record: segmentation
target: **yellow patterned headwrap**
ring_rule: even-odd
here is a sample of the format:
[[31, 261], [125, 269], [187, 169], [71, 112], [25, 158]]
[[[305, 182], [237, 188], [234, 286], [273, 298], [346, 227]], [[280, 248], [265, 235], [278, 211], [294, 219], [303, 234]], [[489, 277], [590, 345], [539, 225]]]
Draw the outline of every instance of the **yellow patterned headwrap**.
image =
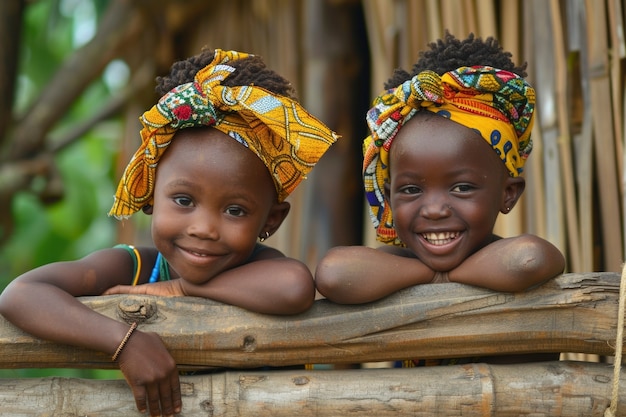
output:
[[211, 126], [228, 135], [255, 153], [267, 167], [274, 181], [279, 201], [283, 201], [296, 187], [339, 136], [310, 114], [296, 101], [255, 86], [244, 86], [228, 87], [221, 84], [235, 69], [227, 63], [245, 58], [251, 55], [234, 51], [223, 51], [218, 49], [212, 62], [197, 73], [193, 82], [178, 86], [162, 97], [156, 105], [142, 115], [140, 119], [143, 126], [141, 133], [142, 143], [127, 166], [118, 186], [113, 206], [108, 214], [124, 219], [152, 202], [155, 173], [158, 163], [178, 129], [201, 126]]
[[525, 80], [514, 73], [485, 66], [460, 67], [441, 76], [431, 71], [421, 72], [395, 89], [388, 90], [376, 98], [366, 117], [371, 133], [364, 141], [363, 177], [366, 197], [370, 207], [370, 217], [377, 231], [377, 240], [401, 245], [394, 228], [392, 212], [384, 196], [384, 185], [389, 182], [389, 150], [393, 140], [401, 127], [418, 111], [426, 110], [448, 118], [478, 132], [493, 149], [504, 163], [511, 176], [516, 177], [522, 173], [524, 164], [532, 149], [531, 133], [534, 119], [535, 91]]

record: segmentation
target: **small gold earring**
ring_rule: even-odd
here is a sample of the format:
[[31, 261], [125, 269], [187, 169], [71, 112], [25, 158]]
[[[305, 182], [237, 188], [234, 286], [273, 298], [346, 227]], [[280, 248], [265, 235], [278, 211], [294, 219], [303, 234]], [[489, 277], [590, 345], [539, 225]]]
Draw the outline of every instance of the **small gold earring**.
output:
[[269, 239], [270, 233], [266, 231], [264, 232], [264, 236], [260, 236], [259, 238], [260, 242], [264, 242], [268, 237]]

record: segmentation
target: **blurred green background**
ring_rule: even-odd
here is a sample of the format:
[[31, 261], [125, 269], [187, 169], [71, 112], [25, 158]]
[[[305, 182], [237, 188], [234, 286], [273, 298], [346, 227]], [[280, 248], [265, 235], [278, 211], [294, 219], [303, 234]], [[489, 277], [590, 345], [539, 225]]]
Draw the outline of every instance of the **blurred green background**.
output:
[[[115, 183], [114, 174], [110, 171], [119, 146], [121, 121], [113, 118], [86, 133], [82, 139], [58, 154], [57, 165], [64, 183], [64, 198], [50, 205], [45, 205], [29, 191], [20, 192], [13, 200], [11, 209], [14, 216], [15, 230], [0, 251], [0, 290], [24, 270], [55, 261], [76, 259], [103, 247], [112, 246], [115, 238], [114, 220], [105, 215], [112, 204]], [[21, 114], [28, 108], [67, 56], [90, 39], [95, 32], [99, 14], [107, 2], [86, 0], [36, 1], [25, 9], [16, 95], [14, 114]], [[94, 83], [75, 104], [52, 134], [74, 124], [94, 109], [94, 103], [104, 102], [118, 89], [126, 83], [128, 71], [120, 61], [113, 61], [99, 81]], [[52, 376], [103, 377], [120, 377], [119, 371], [79, 369], [28, 369], [6, 370], [2, 369], [0, 378]], [[36, 179], [31, 186], [38, 187]]]

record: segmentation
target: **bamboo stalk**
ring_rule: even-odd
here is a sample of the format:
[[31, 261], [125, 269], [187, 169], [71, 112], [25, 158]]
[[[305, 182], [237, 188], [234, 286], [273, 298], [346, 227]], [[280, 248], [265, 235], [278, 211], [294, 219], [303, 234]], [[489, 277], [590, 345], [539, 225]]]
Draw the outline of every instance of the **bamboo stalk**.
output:
[[[620, 122], [623, 112], [622, 105], [623, 87], [622, 62], [626, 55], [626, 46], [624, 38], [623, 23], [623, 10], [621, 2], [616, 0], [607, 0], [610, 43], [611, 47], [610, 52], [610, 68], [612, 92], [612, 102], [614, 126], [615, 136], [614, 135], [617, 160], [617, 169], [620, 173], [624, 171], [624, 164], [621, 156], [624, 152], [623, 147], [623, 127]], [[621, 195], [619, 200], [622, 201], [624, 197], [622, 188], [618, 186], [618, 191]]]
[[440, 4], [439, 0], [426, 0], [426, 10], [428, 33], [428, 40], [433, 41], [438, 38], [442, 37], [446, 29], [443, 24], [443, 19], [441, 11]]
[[477, 22], [478, 32], [481, 37], [485, 38], [493, 35], [496, 39], [500, 39], [501, 37], [497, 29], [494, 2], [493, 0], [476, 0], [476, 14], [475, 18]]
[[624, 37], [623, 7], [621, 1], [611, 0], [607, 1], [609, 11], [608, 15], [610, 24], [610, 32], [612, 49], [611, 70], [612, 95], [614, 112], [615, 130], [615, 145], [617, 158], [618, 172], [621, 173], [622, 185], [618, 188], [620, 195], [620, 199], [622, 206], [622, 242], [624, 242], [623, 257], [626, 258], [626, 173], [624, 163], [626, 149], [623, 144], [626, 139], [626, 125], [622, 125], [626, 120], [626, 106], [624, 100], [626, 100], [626, 87], [622, 76], [623, 61], [626, 56], [626, 43]]
[[552, 27], [550, 2], [534, 1], [532, 2], [524, 2], [530, 9], [531, 18], [534, 23], [532, 33], [534, 38], [533, 42], [543, 47], [535, 49], [530, 62], [536, 69], [535, 76], [531, 82], [536, 89], [537, 97], [537, 115], [536, 124], [540, 127], [542, 148], [539, 155], [543, 160], [543, 167], [544, 173], [542, 177], [545, 190], [545, 197], [546, 205], [544, 209], [546, 218], [546, 233], [545, 237], [563, 251], [567, 246], [563, 215], [565, 209], [563, 202], [561, 186], [561, 164], [558, 145], [559, 133], [557, 106], [556, 76], [554, 70], [554, 30], [560, 30]]
[[580, 239], [578, 268], [582, 271], [594, 270], [594, 239], [593, 232], [594, 228], [593, 168], [593, 122], [591, 106], [589, 70], [586, 64], [588, 60], [588, 45], [583, 36], [586, 32], [585, 5], [582, 0], [569, 0], [567, 6], [569, 19], [567, 25], [570, 44], [570, 53], [575, 54], [580, 70], [580, 96], [571, 100], [580, 102], [582, 107], [580, 118], [574, 118], [580, 121], [580, 131], [572, 137], [575, 151], [575, 174], [578, 197], [577, 201], [579, 218], [578, 225]]
[[[501, 2], [502, 12], [499, 19], [501, 31], [498, 37], [495, 28], [495, 21], [492, 35], [498, 39], [505, 50], [511, 52], [514, 61], [519, 61], [520, 54], [519, 33], [519, 5], [517, 0]], [[514, 209], [504, 216], [498, 216], [496, 224], [494, 228], [494, 233], [500, 236], [507, 237], [519, 235], [524, 232], [524, 215], [527, 210], [527, 206], [525, 200], [530, 191], [526, 191]], [[487, 2], [484, 0], [479, 0], [480, 9], [479, 16], [484, 13], [483, 8], [487, 9]]]
[[607, 40], [605, 35], [606, 15], [605, 3], [586, 0], [586, 10], [588, 17], [587, 36], [589, 40], [589, 57], [591, 100], [591, 106], [593, 114], [594, 136], [596, 167], [599, 189], [600, 217], [602, 236], [603, 269], [609, 271], [617, 271], [621, 268], [623, 248], [621, 237], [622, 224], [621, 211], [616, 193], [619, 187], [617, 185], [618, 177], [616, 159], [612, 112], [606, 110], [611, 107], [611, 92], [607, 51]]
[[466, 12], [467, 3], [463, 0], [440, 0], [439, 3], [440, 4], [442, 20], [444, 29], [449, 29], [456, 37], [465, 38], [469, 33], [467, 25], [464, 19]]
[[573, 271], [582, 271], [581, 265], [580, 242], [578, 224], [578, 213], [576, 201], [576, 191], [573, 183], [575, 175], [572, 165], [571, 140], [569, 123], [570, 119], [568, 108], [569, 99], [567, 90], [568, 72], [566, 65], [567, 59], [565, 51], [566, 47], [563, 37], [563, 24], [560, 14], [560, 7], [559, 0], [551, 0], [550, 4], [554, 44], [553, 48], [556, 86], [558, 133], [558, 146], [561, 175], [560, 180], [564, 188], [563, 193], [565, 201], [565, 213], [566, 239], [568, 247], [569, 259]]

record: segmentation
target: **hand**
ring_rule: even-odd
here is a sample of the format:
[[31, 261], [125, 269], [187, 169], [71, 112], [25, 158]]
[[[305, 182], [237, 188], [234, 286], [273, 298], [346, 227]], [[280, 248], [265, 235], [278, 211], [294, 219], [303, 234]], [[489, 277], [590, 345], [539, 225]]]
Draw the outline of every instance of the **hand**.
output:
[[178, 371], [175, 362], [156, 333], [151, 333], [135, 331], [130, 338], [118, 358], [119, 367], [132, 391], [139, 411], [143, 413], [149, 410], [150, 416], [165, 416], [169, 417], [181, 412], [182, 406], [181, 392]]
[[171, 297], [178, 296], [185, 296], [186, 294], [182, 288], [180, 279], [177, 279], [169, 281], [161, 281], [154, 283], [133, 286], [129, 285], [117, 285], [106, 290], [102, 295], [126, 294], [150, 295]]

